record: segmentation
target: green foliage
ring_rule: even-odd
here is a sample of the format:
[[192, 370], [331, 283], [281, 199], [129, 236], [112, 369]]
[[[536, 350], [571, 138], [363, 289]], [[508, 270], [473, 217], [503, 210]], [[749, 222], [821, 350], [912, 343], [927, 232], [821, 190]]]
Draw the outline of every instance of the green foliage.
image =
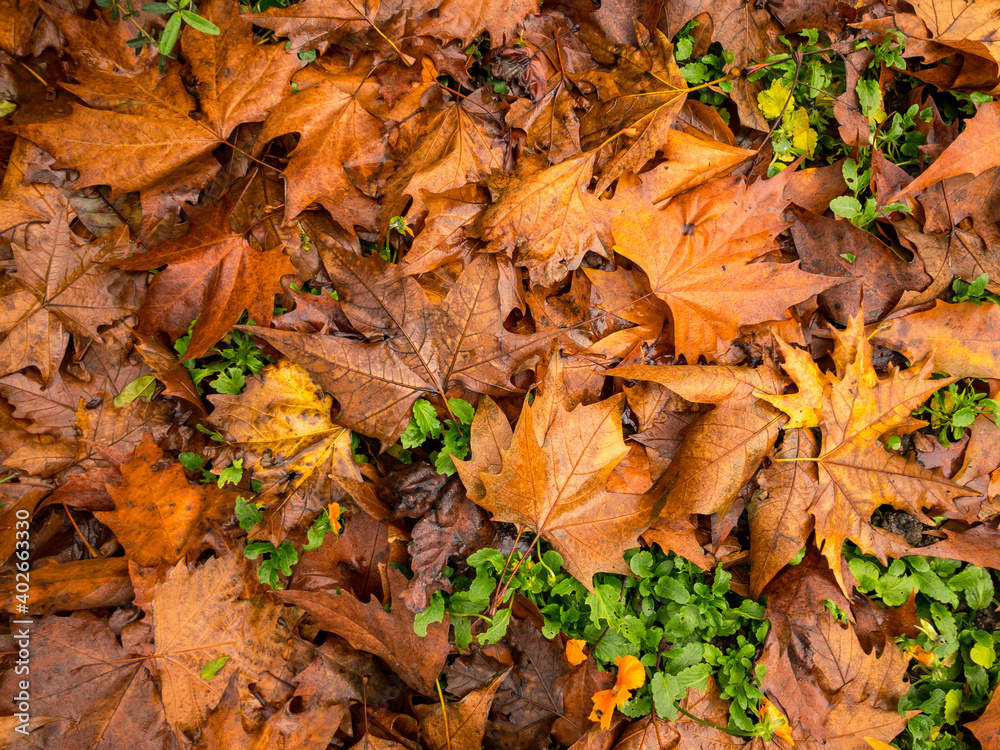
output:
[[258, 567], [258, 580], [276, 590], [282, 590], [285, 586], [279, 579], [279, 575], [290, 576], [294, 565], [299, 561], [298, 553], [292, 543], [286, 540], [276, 547], [270, 541], [254, 541], [247, 544], [244, 551], [245, 558], [253, 560], [263, 557]]
[[161, 58], [160, 63], [161, 73], [164, 69], [166, 58], [174, 58], [173, 50], [184, 24], [200, 32], [211, 35], [220, 35], [220, 29], [211, 22], [199, 15], [197, 5], [191, 0], [172, 0], [145, 3], [140, 7], [143, 13], [167, 16], [167, 21], [157, 37], [141, 25], [142, 16], [133, 6], [131, 0], [95, 0], [100, 7], [111, 9], [113, 20], [130, 20], [138, 31], [137, 36], [127, 41], [127, 45], [138, 53], [144, 48], [155, 46]]
[[923, 712], [908, 721], [906, 733], [895, 741], [905, 750], [965, 749], [970, 748], [956, 732], [961, 716], [981, 712], [987, 705], [1000, 670], [997, 657], [1000, 646], [1000, 631], [990, 633], [975, 626], [978, 611], [996, 606], [994, 578], [990, 571], [951, 560], [913, 556], [895, 560], [886, 568], [871, 556], [859, 554], [849, 546], [845, 548], [852, 572], [858, 580], [858, 589], [885, 606], [899, 606], [915, 591], [917, 613], [920, 618], [920, 634], [915, 638], [902, 637], [896, 642], [910, 657], [923, 659], [911, 664], [910, 689], [899, 705], [900, 711], [917, 710]]
[[243, 473], [243, 459], [236, 459], [229, 466], [224, 468], [220, 471], [217, 483], [219, 488], [221, 488], [228, 484], [238, 485], [242, 479]]
[[[199, 394], [204, 394], [203, 385], [209, 385], [215, 392], [231, 395], [239, 395], [245, 386], [245, 376], [250, 373], [256, 373], [273, 360], [265, 355], [253, 339], [239, 331], [234, 330], [227, 334], [212, 352], [205, 356], [196, 360], [185, 360], [181, 362], [188, 371]], [[179, 357], [183, 357], [190, 342], [196, 319], [189, 327], [187, 334], [176, 341], [174, 347]], [[244, 314], [239, 322], [252, 324]]]
[[141, 398], [151, 399], [156, 387], [156, 377], [151, 375], [146, 375], [137, 378], [126, 385], [118, 395], [114, 398], [113, 403], [116, 408], [120, 408], [125, 405], [134, 402], [137, 398]]
[[[307, 530], [307, 541], [303, 546], [303, 550], [311, 550], [319, 548], [322, 544], [327, 534], [331, 532], [337, 534], [334, 524], [339, 522], [339, 518], [341, 511], [339, 505], [331, 505], [324, 509]], [[337, 517], [331, 518], [331, 508], [335, 509]]]
[[235, 515], [241, 528], [248, 533], [252, 528], [262, 521], [263, 516], [262, 511], [264, 504], [259, 502], [251, 502], [242, 497], [237, 497], [235, 507]]
[[[877, 218], [893, 211], [909, 211], [903, 203], [891, 203], [878, 210], [875, 197], [863, 195], [868, 192], [872, 174], [869, 152], [867, 164], [861, 165], [852, 158], [846, 159], [842, 167], [842, 173], [847, 186], [855, 194], [851, 196], [841, 196], [832, 200], [828, 206], [833, 213], [846, 219], [856, 226], [866, 228]], [[860, 202], [863, 197], [864, 203]]]
[[221, 656], [206, 663], [202, 668], [200, 672], [201, 679], [206, 680], [213, 679], [224, 666], [230, 657], [228, 656]]
[[[694, 31], [699, 24], [692, 20], [683, 26], [674, 39], [674, 48], [675, 60], [681, 65], [680, 71], [686, 82], [691, 86], [701, 86], [725, 77], [725, 68], [734, 62], [734, 54], [717, 43], [713, 43], [703, 55], [692, 57], [695, 42]], [[693, 92], [693, 96], [703, 103], [716, 109], [724, 121], [728, 124], [730, 120], [729, 112], [723, 107], [727, 100], [726, 94], [732, 93], [734, 83], [730, 80], [723, 80], [714, 85], [718, 89], [707, 86]]]
[[953, 302], [956, 303], [968, 301], [980, 306], [985, 302], [991, 302], [995, 304], [1000, 304], [1000, 296], [986, 289], [989, 282], [989, 276], [984, 273], [979, 276], [970, 283], [960, 279], [955, 279], [952, 284]]
[[[549, 639], [561, 634], [586, 641], [599, 665], [613, 668], [615, 658], [629, 654], [639, 659], [653, 676], [621, 710], [630, 717], [648, 715], [654, 706], [659, 715], [674, 718], [688, 687], [704, 687], [706, 678], [712, 674], [731, 703], [730, 727], [741, 732], [764, 734], [768, 726], [757, 722], [756, 709], [762, 696], [759, 689], [760, 672], [753, 669], [754, 652], [769, 631], [762, 604], [733, 595], [728, 588], [732, 576], [720, 567], [710, 575], [681, 557], [654, 550], [630, 550], [625, 556], [634, 576], [595, 575], [593, 593], [562, 569], [562, 556], [550, 549], [535, 559], [515, 554], [509, 560], [496, 549], [481, 549], [466, 560], [473, 576], [446, 569], [453, 593], [435, 592], [430, 606], [416, 617], [415, 630], [425, 634], [427, 625], [449, 613], [458, 649], [466, 649], [475, 641], [484, 646], [504, 637], [510, 617], [509, 601], [517, 593], [531, 600], [543, 615], [542, 634]], [[484, 632], [472, 633], [475, 619], [487, 623]]]
[[462, 399], [449, 399], [448, 406], [454, 419], [445, 419], [443, 425], [435, 408], [430, 402], [420, 398], [413, 404], [413, 415], [398, 444], [389, 448], [388, 452], [404, 463], [412, 463], [411, 449], [421, 448], [427, 451], [438, 472], [450, 476], [456, 472], [452, 457], [464, 460], [469, 456], [470, 434], [469, 428], [475, 415], [474, 407]]
[[945, 446], [961, 438], [966, 428], [971, 426], [979, 414], [988, 414], [1000, 428], [1000, 404], [976, 388], [976, 379], [951, 384], [933, 394], [925, 405], [914, 412], [914, 416], [927, 420], [932, 428], [938, 431], [938, 439]]

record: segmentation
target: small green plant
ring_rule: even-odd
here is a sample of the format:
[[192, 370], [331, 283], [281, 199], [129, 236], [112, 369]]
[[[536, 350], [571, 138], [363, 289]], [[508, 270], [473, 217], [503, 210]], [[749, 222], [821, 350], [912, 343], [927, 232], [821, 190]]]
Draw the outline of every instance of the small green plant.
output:
[[[692, 57], [695, 42], [694, 31], [699, 24], [692, 20], [683, 26], [674, 39], [674, 50], [675, 60], [681, 65], [680, 72], [686, 82], [692, 86], [699, 86], [725, 77], [725, 68], [731, 65], [735, 59], [732, 52], [723, 48], [719, 43], [713, 43], [703, 55]], [[731, 93], [734, 85], [732, 80], [722, 80], [717, 84], [718, 90], [708, 87], [697, 90], [694, 95], [703, 103], [716, 109], [728, 125], [730, 118], [729, 112], [723, 107], [727, 100], [727, 94]]]
[[242, 497], [236, 498], [235, 515], [240, 526], [244, 531], [249, 532], [255, 526], [262, 521], [263, 516], [262, 511], [264, 507], [263, 503], [249, 501]]
[[624, 555], [634, 576], [597, 574], [592, 593], [562, 569], [563, 559], [553, 549], [537, 555], [537, 559], [516, 553], [506, 557], [495, 549], [481, 549], [466, 560], [473, 576], [446, 569], [453, 592], [435, 591], [430, 606], [416, 617], [415, 631], [425, 635], [427, 626], [449, 614], [458, 648], [464, 650], [474, 642], [484, 645], [495, 643], [505, 636], [510, 619], [510, 601], [516, 593], [530, 599], [543, 615], [542, 635], [550, 639], [562, 633], [576, 643], [584, 643], [600, 666], [613, 669], [616, 658], [628, 655], [638, 658], [652, 676], [621, 709], [629, 717], [645, 716], [655, 709], [658, 715], [674, 719], [680, 710], [678, 704], [689, 687], [704, 687], [707, 677], [714, 675], [730, 705], [729, 730], [741, 736], [767, 736], [772, 723], [756, 718], [763, 698], [758, 685], [764, 670], [753, 665], [755, 655], [769, 628], [762, 605], [729, 592], [730, 574], [720, 567], [709, 575], [682, 557], [653, 550], [630, 550]]
[[[182, 360], [182, 364], [188, 371], [199, 394], [204, 394], [203, 385], [208, 385], [218, 393], [233, 395], [240, 394], [245, 386], [245, 378], [248, 373], [256, 373], [273, 360], [265, 355], [252, 338], [239, 331], [233, 330], [225, 336], [210, 354], [196, 360]], [[175, 342], [174, 348], [179, 357], [183, 357], [190, 342], [196, 320], [191, 323], [187, 334]]]
[[254, 541], [247, 544], [244, 550], [244, 556], [252, 561], [262, 557], [258, 567], [258, 578], [260, 582], [269, 586], [275, 590], [284, 590], [284, 584], [280, 581], [279, 576], [291, 576], [294, 565], [299, 561], [298, 553], [293, 544], [286, 540], [276, 547], [270, 541]]
[[200, 671], [200, 679], [207, 680], [213, 679], [224, 666], [230, 657], [228, 655], [219, 657], [208, 662], [204, 665]]
[[972, 745], [966, 743], [957, 727], [962, 715], [977, 714], [987, 706], [1000, 670], [997, 655], [1000, 644], [1000, 631], [990, 633], [975, 626], [978, 612], [996, 605], [994, 577], [988, 570], [951, 560], [913, 556], [895, 560], [887, 567], [849, 546], [845, 547], [852, 572], [858, 580], [858, 588], [883, 605], [900, 606], [916, 591], [916, 607], [920, 622], [920, 633], [916, 638], [902, 637], [896, 640], [899, 648], [913, 660], [910, 670], [910, 689], [899, 705], [899, 711], [918, 710], [922, 712], [909, 720], [906, 731], [894, 743], [905, 750], [968, 750]]
[[847, 185], [854, 195], [837, 197], [830, 202], [829, 207], [833, 213], [846, 219], [859, 228], [865, 229], [879, 217], [895, 211], [909, 211], [908, 207], [901, 203], [896, 202], [888, 204], [880, 210], [877, 206], [876, 199], [870, 195], [864, 196], [868, 192], [872, 173], [869, 154], [869, 163], [863, 167], [852, 158], [846, 159], [842, 167], [842, 174]]
[[138, 32], [137, 36], [126, 41], [127, 46], [133, 48], [137, 55], [143, 48], [156, 46], [159, 56], [161, 73], [165, 67], [166, 59], [174, 57], [173, 50], [182, 29], [183, 24], [203, 33], [217, 36], [222, 32], [216, 25], [198, 14], [197, 5], [191, 0], [168, 0], [164, 2], [142, 3], [141, 10], [145, 13], [168, 16], [166, 24], [157, 38], [138, 22], [139, 14], [133, 7], [131, 0], [95, 0], [100, 7], [110, 9], [114, 20], [128, 20], [135, 26]]
[[388, 452], [405, 464], [412, 463], [411, 449], [422, 448], [426, 451], [438, 472], [450, 476], [456, 472], [452, 457], [464, 460], [469, 456], [470, 433], [469, 429], [475, 414], [474, 406], [461, 399], [449, 399], [448, 406], [453, 419], [445, 419], [443, 425], [433, 405], [424, 399], [414, 401], [412, 417], [398, 444], [390, 447]]
[[992, 417], [996, 424], [1000, 428], [1000, 404], [985, 393], [976, 389], [976, 380], [970, 380], [963, 383], [953, 383], [933, 394], [926, 404], [913, 414], [930, 422], [931, 428], [937, 431], [939, 441], [946, 446], [961, 438], [966, 428], [971, 426], [979, 414], [986, 414]]
[[985, 302], [991, 302], [995, 304], [1000, 304], [1000, 296], [987, 290], [989, 282], [989, 276], [984, 273], [979, 276], [970, 283], [960, 279], [955, 279], [952, 284], [953, 302], [958, 303], [968, 301], [980, 306]]

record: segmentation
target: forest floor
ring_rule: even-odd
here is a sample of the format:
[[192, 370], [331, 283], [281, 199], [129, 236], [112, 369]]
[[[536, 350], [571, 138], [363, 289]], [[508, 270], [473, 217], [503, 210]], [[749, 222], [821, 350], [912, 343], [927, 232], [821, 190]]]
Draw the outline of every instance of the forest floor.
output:
[[688, 749], [1000, 750], [1000, 529], [1000, 61], [1000, 19], [992, 3], [963, 0], [882, 1], [610, 0], [176, 0], [0, 0], [0, 599], [0, 748], [503, 750]]

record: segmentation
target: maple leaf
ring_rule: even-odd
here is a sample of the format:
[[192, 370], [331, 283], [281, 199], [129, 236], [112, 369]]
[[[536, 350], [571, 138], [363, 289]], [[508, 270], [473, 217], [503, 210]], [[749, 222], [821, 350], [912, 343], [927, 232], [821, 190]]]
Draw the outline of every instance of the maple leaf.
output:
[[509, 669], [500, 673], [487, 684], [468, 693], [459, 702], [421, 706], [417, 711], [423, 736], [432, 750], [444, 750], [450, 748], [473, 750], [481, 747], [489, 713], [498, 689], [510, 673]]
[[[93, 559], [77, 560], [63, 563], [55, 562], [44, 566], [32, 572], [33, 595], [29, 605], [31, 615], [44, 615], [60, 611], [72, 611], [121, 607], [131, 604], [134, 594], [128, 571], [128, 560], [123, 557], [104, 557]], [[0, 605], [11, 611], [17, 611], [16, 580], [12, 574], [0, 583]]]
[[132, 561], [142, 566], [151, 566], [163, 563], [173, 564], [199, 545], [210, 521], [220, 522], [229, 517], [236, 497], [231, 490], [221, 490], [213, 485], [191, 484], [185, 476], [183, 467], [177, 461], [162, 465], [163, 453], [148, 436], [135, 450], [129, 462], [121, 467], [122, 485], [107, 484], [106, 489], [115, 504], [115, 510], [98, 512], [94, 515], [112, 530]]
[[[222, 31], [216, 37], [189, 28], [181, 36], [181, 47], [195, 77], [200, 96], [201, 120], [190, 117], [194, 102], [173, 73], [162, 76], [152, 70], [156, 63], [152, 54], [142, 58], [146, 68], [137, 74], [131, 64], [121, 70], [114, 62], [115, 57], [129, 54], [113, 35], [110, 42], [95, 29], [87, 31], [79, 20], [67, 21], [67, 28], [73, 27], [81, 44], [78, 54], [94, 72], [77, 69], [78, 84], [71, 90], [96, 108], [73, 105], [70, 115], [50, 121], [16, 126], [16, 132], [53, 154], [59, 163], [79, 171], [78, 187], [101, 184], [112, 186], [112, 198], [130, 191], [162, 191], [179, 181], [203, 185], [214, 169], [210, 154], [240, 123], [263, 120], [268, 110], [283, 98], [291, 74], [305, 63], [276, 45], [261, 48], [253, 43], [252, 23], [240, 17], [236, 4], [226, 0], [208, 0], [199, 12]], [[106, 28], [106, 21], [92, 22], [99, 28]], [[133, 93], [139, 88], [138, 107]]]
[[668, 489], [660, 520], [670, 521], [693, 513], [708, 514], [726, 512], [745, 483], [752, 477], [775, 442], [784, 418], [776, 409], [760, 401], [762, 393], [777, 394], [783, 392], [784, 380], [773, 370], [764, 366], [756, 370], [726, 366], [663, 366], [632, 365], [608, 371], [615, 376], [658, 383], [690, 402], [716, 404], [715, 408], [702, 415], [688, 427], [668, 469], [659, 482]]
[[775, 237], [789, 225], [781, 217], [787, 202], [782, 195], [789, 171], [770, 180], [759, 180], [748, 186], [741, 178], [720, 179], [673, 198], [662, 211], [647, 200], [614, 217], [611, 226], [616, 251], [638, 264], [649, 276], [651, 289], [669, 305], [674, 318], [676, 352], [694, 362], [699, 355], [719, 356], [738, 335], [740, 325], [786, 319], [786, 309], [842, 281], [838, 279], [805, 273], [797, 263], [753, 262], [776, 248]]
[[[176, 740], [165, 720], [163, 707], [156, 695], [156, 688], [141, 661], [129, 658], [130, 654], [119, 642], [108, 621], [89, 612], [76, 612], [66, 616], [50, 615], [35, 622], [31, 629], [32, 645], [39, 650], [33, 654], [32, 665], [38, 671], [31, 681], [35, 690], [31, 701], [41, 717], [51, 717], [56, 724], [52, 727], [32, 728], [31, 741], [39, 740], [44, 747], [87, 747], [96, 750], [111, 750], [125, 746], [139, 746], [153, 750], [170, 750], [176, 747]], [[0, 697], [13, 705], [22, 677], [8, 669], [0, 681]]]
[[978, 175], [990, 168], [1000, 165], [1000, 102], [991, 101], [980, 106], [975, 116], [968, 120], [962, 133], [933, 163], [908, 185], [890, 198], [888, 202], [896, 202], [907, 196], [911, 196], [947, 178], [968, 173]]
[[[472, 424], [472, 451], [477, 463], [455, 461], [472, 499], [493, 514], [495, 520], [523, 525], [546, 537], [564, 558], [566, 568], [590, 589], [595, 572], [626, 572], [627, 567], [621, 556], [625, 549], [636, 545], [636, 538], [649, 526], [658, 504], [654, 498], [644, 494], [651, 486], [648, 463], [631, 457], [622, 437], [621, 422], [623, 400], [620, 395], [599, 403], [567, 409], [560, 357], [556, 355], [549, 367], [543, 396], [524, 408], [508, 444], [480, 444], [484, 434], [501, 436], [507, 431], [506, 420], [494, 407], [486, 407], [498, 424]], [[484, 469], [479, 454], [487, 455], [499, 448], [499, 472]], [[476, 472], [482, 489], [477, 491]]]
[[540, 157], [523, 157], [515, 173], [495, 175], [490, 184], [493, 202], [474, 223], [474, 235], [490, 242], [490, 251], [519, 250], [518, 264], [526, 266], [532, 285], [551, 286], [579, 266], [588, 251], [608, 258], [605, 245], [610, 243], [608, 208], [588, 188], [597, 152], [590, 152], [566, 160], [554, 166], [545, 167], [545, 160]]
[[290, 704], [286, 703], [283, 709], [270, 715], [264, 723], [247, 732], [243, 725], [238, 675], [233, 674], [219, 703], [210, 713], [201, 732], [200, 741], [205, 750], [264, 750], [275, 747], [290, 747], [319, 750], [323, 741], [329, 743], [348, 714], [348, 704], [344, 703], [328, 706], [315, 701], [296, 707], [296, 712], [292, 713]]
[[996, 63], [1000, 63], [1000, 15], [995, 7], [970, 0], [953, 0], [947, 3], [935, 2], [931, 0], [914, 0], [912, 6], [929, 31], [933, 41], [975, 56], [992, 59]]
[[451, 386], [460, 384], [476, 392], [496, 395], [517, 392], [508, 377], [543, 345], [546, 335], [521, 336], [507, 332], [501, 325], [507, 312], [501, 302], [501, 271], [495, 258], [480, 255], [463, 271], [439, 307], [432, 305], [418, 283], [378, 257], [363, 258], [332, 244], [324, 246], [325, 264], [338, 289], [345, 312], [359, 329], [383, 340], [369, 344], [342, 337], [249, 328], [245, 332], [266, 341], [306, 368], [323, 388], [341, 403], [340, 422], [351, 429], [379, 438], [386, 447], [395, 441], [409, 422], [412, 404], [422, 395], [437, 393], [444, 403]]
[[198, 318], [184, 356], [187, 360], [201, 357], [232, 328], [245, 310], [256, 325], [269, 326], [273, 311], [273, 295], [280, 291], [281, 276], [295, 273], [295, 268], [280, 247], [263, 251], [255, 250], [243, 236], [230, 230], [227, 206], [221, 205], [191, 212], [192, 230], [180, 240], [167, 242], [152, 250], [115, 263], [116, 267], [131, 270], [145, 270], [167, 265], [166, 269], [154, 276], [140, 313], [140, 324], [146, 331], [166, 331], [175, 340], [184, 335], [194, 319]]
[[917, 361], [932, 354], [938, 369], [961, 376], [989, 378], [995, 376], [1000, 355], [1000, 306], [989, 302], [980, 305], [970, 302], [950, 304], [938, 299], [933, 308], [891, 320], [879, 328], [872, 340], [905, 355], [909, 361]]
[[402, 265], [407, 275], [424, 274], [453, 261], [461, 260], [463, 265], [468, 265], [473, 250], [480, 245], [469, 233], [472, 223], [480, 214], [489, 201], [488, 193], [483, 187], [468, 186], [439, 194], [425, 194], [424, 199], [429, 211], [423, 228], [415, 238], [402, 261]]
[[296, 49], [313, 46], [325, 49], [327, 44], [341, 41], [346, 37], [388, 20], [397, 11], [398, 3], [379, 0], [306, 0], [286, 7], [270, 7], [262, 12], [245, 13], [243, 17], [264, 28], [273, 30], [276, 36], [289, 38]]
[[364, 603], [346, 591], [278, 591], [275, 595], [285, 602], [302, 607], [316, 618], [320, 627], [341, 636], [357, 649], [377, 655], [391, 667], [408, 686], [427, 696], [435, 695], [435, 682], [443, 667], [449, 652], [449, 622], [446, 614], [443, 622], [428, 625], [426, 637], [415, 635], [413, 624], [415, 615], [396, 599], [407, 583], [404, 575], [395, 568], [384, 568], [389, 588], [386, 604], [391, 605], [388, 612], [376, 598]]
[[[766, 59], [773, 48], [772, 43], [778, 30], [768, 11], [751, 3], [745, 3], [740, 0], [683, 0], [667, 4], [665, 16], [667, 36], [674, 37], [687, 22], [706, 12], [712, 19], [712, 39], [734, 54], [735, 67], [741, 69], [750, 63]], [[757, 108], [757, 95], [763, 88], [763, 83], [750, 81], [748, 77], [740, 75], [733, 81], [734, 87], [731, 95], [737, 107], [741, 124], [747, 127], [766, 131], [769, 127]]]
[[156, 671], [168, 722], [178, 732], [190, 731], [205, 725], [210, 711], [221, 701], [225, 688], [221, 681], [201, 679], [202, 665], [221, 656], [229, 656], [223, 673], [236, 672], [241, 709], [244, 714], [252, 717], [258, 704], [250, 687], [252, 682], [263, 693], [273, 688], [285, 662], [282, 654], [288, 647], [290, 634], [281, 620], [285, 610], [282, 606], [258, 600], [239, 600], [244, 584], [240, 551], [236, 550], [221, 558], [212, 558], [190, 572], [183, 560], [167, 573], [165, 580], [153, 588], [151, 606], [155, 652], [148, 660]]
[[874, 651], [866, 654], [853, 627], [843, 627], [824, 605], [824, 597], [849, 610], [848, 600], [842, 597], [820, 557], [813, 552], [798, 566], [788, 567], [772, 582], [765, 615], [778, 625], [768, 635], [759, 664], [768, 667], [760, 687], [780, 703], [792, 726], [795, 746], [816, 747], [831, 744], [853, 750], [867, 750], [866, 736], [889, 741], [900, 732], [912, 712], [901, 713], [896, 709], [908, 686], [901, 680], [909, 662], [897, 648], [887, 647], [879, 658]]
[[6, 375], [33, 365], [38, 368], [46, 385], [53, 380], [71, 333], [75, 336], [96, 339], [100, 338], [99, 328], [121, 319], [135, 310], [128, 298], [120, 299], [115, 292], [122, 290], [126, 276], [102, 265], [123, 257], [128, 240], [128, 230], [123, 226], [87, 244], [70, 229], [65, 206], [61, 206], [56, 216], [46, 225], [30, 224], [22, 239], [15, 238], [13, 245], [16, 270], [4, 284], [4, 294], [0, 306], [0, 331], [6, 335], [0, 345], [0, 373]]
[[291, 529], [302, 525], [322, 507], [330, 492], [330, 478], [338, 476], [359, 480], [361, 476], [354, 461], [349, 430], [334, 424], [330, 417], [333, 400], [325, 396], [306, 371], [292, 361], [282, 360], [248, 379], [245, 391], [238, 395], [222, 395], [209, 397], [215, 407], [210, 418], [226, 439], [242, 452], [245, 467], [252, 470], [254, 479], [262, 483], [261, 494], [284, 496], [280, 503], [267, 507], [260, 537], [256, 532], [253, 538], [268, 538], [277, 545]]
[[527, 146], [538, 151], [545, 151], [549, 163], [556, 164], [582, 152], [579, 120], [575, 110], [585, 105], [586, 100], [573, 92], [569, 82], [561, 75], [558, 82], [537, 102], [519, 98], [511, 107], [506, 119], [508, 125], [525, 131]]
[[636, 22], [634, 27], [639, 46], [609, 45], [601, 38], [584, 38], [588, 45], [619, 58], [611, 73], [592, 71], [577, 77], [596, 86], [599, 105], [590, 109], [581, 122], [585, 149], [608, 149], [601, 163], [601, 176], [596, 187], [596, 194], [600, 195], [625, 171], [639, 172], [645, 163], [666, 147], [671, 125], [684, 103], [688, 88], [674, 60], [673, 49], [666, 36], [656, 28], [651, 33]]
[[411, 3], [413, 15], [425, 17], [416, 24], [417, 34], [435, 37], [445, 43], [453, 39], [460, 39], [463, 47], [467, 46], [482, 32], [488, 32], [495, 48], [514, 40], [516, 27], [528, 16], [540, 12], [539, 0], [415, 0]]
[[[486, 118], [478, 116], [471, 106], [455, 103], [444, 108], [428, 124], [418, 146], [401, 160], [401, 164], [385, 186], [380, 222], [383, 232], [387, 230], [390, 216], [407, 214], [412, 223], [427, 213], [424, 194], [444, 192], [483, 180], [495, 169], [502, 169], [505, 161], [505, 150], [493, 142], [499, 131], [496, 125]], [[406, 211], [407, 197], [412, 198], [411, 208]]]
[[1000, 741], [1000, 687], [994, 691], [990, 701], [985, 711], [976, 721], [967, 723], [966, 726], [980, 742], [984, 748], [995, 747]]
[[809, 511], [815, 520], [815, 538], [844, 592], [850, 591], [843, 579], [841, 561], [843, 542], [850, 540], [885, 563], [887, 552], [899, 547], [893, 537], [870, 523], [873, 512], [882, 505], [889, 505], [930, 523], [923, 511], [925, 507], [954, 510], [953, 499], [973, 493], [922, 467], [915, 459], [886, 451], [878, 441], [885, 435], [909, 433], [927, 424], [910, 414], [933, 393], [957, 378], [931, 379], [933, 368], [930, 358], [880, 381], [871, 363], [872, 346], [864, 334], [863, 311], [851, 317], [845, 332], [834, 332], [836, 373], [822, 373], [809, 357], [788, 356], [792, 348], [782, 343], [782, 349], [786, 354], [785, 370], [807, 395], [760, 395], [761, 399], [786, 412], [793, 420], [801, 418], [807, 401], [823, 433], [817, 462], [818, 486]]
[[[364, 79], [342, 81], [340, 77], [327, 75], [308, 70], [295, 77], [299, 93], [274, 107], [265, 123], [259, 141], [266, 142], [285, 133], [300, 132], [299, 145], [289, 154], [289, 163], [282, 174], [287, 184], [285, 214], [288, 219], [296, 217], [310, 204], [317, 201], [329, 211], [333, 219], [350, 231], [355, 224], [371, 224], [364, 217], [374, 217], [378, 207], [374, 200], [377, 176], [388, 151], [380, 121], [366, 110], [356, 93]], [[315, 169], [321, 163], [325, 168]]]

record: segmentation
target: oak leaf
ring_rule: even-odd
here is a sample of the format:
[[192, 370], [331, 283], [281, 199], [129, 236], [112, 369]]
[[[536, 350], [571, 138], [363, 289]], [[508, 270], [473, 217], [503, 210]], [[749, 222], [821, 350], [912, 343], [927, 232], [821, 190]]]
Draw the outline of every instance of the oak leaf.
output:
[[772, 320], [784, 320], [788, 308], [842, 281], [804, 272], [797, 263], [779, 263], [757, 260], [777, 248], [775, 237], [789, 225], [781, 216], [788, 202], [782, 197], [788, 170], [781, 176], [747, 185], [741, 177], [713, 181], [674, 198], [661, 211], [647, 200], [614, 217], [611, 226], [616, 251], [638, 264], [648, 274], [652, 290], [669, 305], [674, 319], [676, 353], [694, 361], [700, 355], [719, 356], [738, 335], [740, 326]]
[[[460, 470], [472, 498], [493, 514], [496, 521], [520, 524], [545, 537], [563, 557], [567, 569], [590, 589], [595, 572], [627, 572], [621, 553], [636, 545], [637, 536], [648, 527], [658, 506], [655, 498], [644, 494], [651, 486], [648, 463], [631, 456], [622, 436], [621, 421], [624, 400], [619, 396], [594, 404], [568, 409], [560, 359], [556, 354], [546, 377], [544, 395], [524, 409], [508, 444], [478, 445], [485, 435], [504, 435], [507, 419], [490, 407], [497, 425], [474, 425], [472, 451], [474, 456], [499, 448], [499, 472], [487, 471], [473, 464]], [[478, 485], [472, 472], [479, 468], [482, 496], [472, 488]]]
[[145, 270], [167, 265], [166, 269], [154, 276], [140, 314], [141, 329], [147, 332], [166, 331], [174, 340], [183, 336], [197, 317], [184, 357], [188, 360], [202, 356], [230, 330], [245, 310], [255, 324], [267, 327], [273, 314], [273, 295], [280, 291], [281, 276], [295, 273], [295, 269], [281, 247], [260, 251], [251, 246], [244, 236], [231, 230], [228, 219], [228, 206], [221, 204], [212, 208], [191, 211], [192, 230], [183, 238], [164, 243], [156, 248], [116, 263], [117, 267], [130, 270]]
[[153, 590], [151, 607], [156, 651], [149, 659], [156, 671], [167, 719], [176, 732], [192, 731], [206, 724], [209, 713], [221, 700], [225, 689], [223, 681], [202, 679], [200, 673], [205, 664], [221, 656], [229, 656], [220, 675], [227, 677], [236, 673], [241, 709], [245, 715], [252, 716], [259, 705], [250, 686], [254, 682], [256, 691], [263, 694], [274, 687], [285, 663], [283, 652], [288, 646], [291, 634], [280, 619], [288, 613], [284, 607], [256, 599], [251, 601], [238, 599], [245, 585], [240, 549], [220, 558], [211, 558], [191, 572], [181, 560]]
[[507, 332], [501, 324], [507, 313], [501, 300], [501, 271], [495, 258], [480, 255], [463, 271], [439, 307], [432, 304], [416, 281], [376, 256], [363, 258], [332, 244], [325, 247], [327, 269], [337, 287], [345, 312], [358, 329], [380, 340], [369, 344], [343, 337], [294, 333], [253, 327], [242, 330], [268, 342], [308, 370], [326, 391], [338, 399], [342, 409], [337, 421], [350, 429], [379, 438], [385, 447], [393, 443], [409, 423], [412, 404], [421, 396], [437, 393], [443, 401], [451, 388], [459, 384], [473, 391], [497, 396], [518, 391], [508, 380], [541, 346], [547, 335], [521, 336]]
[[888, 434], [907, 434], [927, 424], [910, 414], [933, 393], [957, 379], [930, 380], [934, 368], [929, 358], [902, 372], [892, 370], [889, 377], [880, 381], [871, 363], [872, 347], [864, 334], [863, 311], [852, 317], [845, 332], [834, 332], [836, 373], [822, 373], [810, 357], [787, 356], [792, 347], [781, 345], [786, 354], [785, 371], [810, 394], [760, 395], [761, 399], [786, 412], [794, 420], [802, 416], [804, 408], [811, 408], [823, 434], [817, 459], [818, 485], [809, 513], [814, 517], [816, 540], [843, 590], [848, 591], [840, 565], [843, 543], [848, 539], [886, 563], [886, 553], [899, 544], [892, 536], [871, 524], [871, 515], [879, 506], [890, 505], [930, 524], [922, 509], [929, 507], [954, 511], [953, 499], [974, 493], [919, 465], [916, 460], [887, 451], [878, 440]]

